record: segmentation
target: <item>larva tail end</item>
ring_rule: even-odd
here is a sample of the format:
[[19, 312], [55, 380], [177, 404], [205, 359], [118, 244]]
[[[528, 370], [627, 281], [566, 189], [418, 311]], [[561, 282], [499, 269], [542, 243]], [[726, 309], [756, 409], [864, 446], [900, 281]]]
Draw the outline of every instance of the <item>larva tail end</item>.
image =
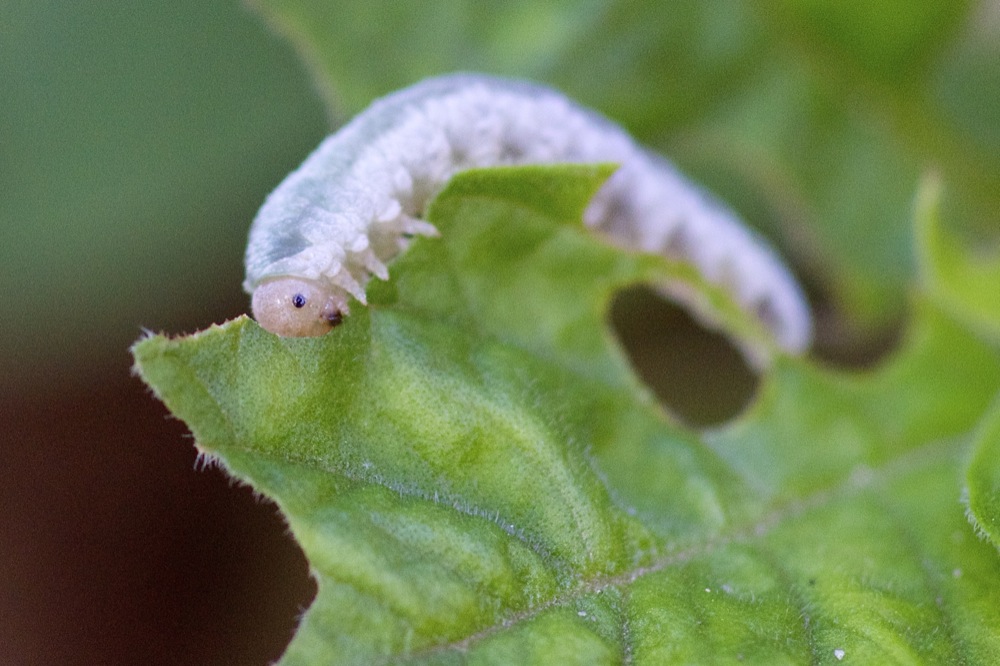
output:
[[252, 314], [263, 329], [283, 337], [317, 337], [325, 334], [338, 324], [348, 312], [346, 294], [315, 281], [289, 277], [280, 277], [263, 282], [254, 289], [252, 297]]

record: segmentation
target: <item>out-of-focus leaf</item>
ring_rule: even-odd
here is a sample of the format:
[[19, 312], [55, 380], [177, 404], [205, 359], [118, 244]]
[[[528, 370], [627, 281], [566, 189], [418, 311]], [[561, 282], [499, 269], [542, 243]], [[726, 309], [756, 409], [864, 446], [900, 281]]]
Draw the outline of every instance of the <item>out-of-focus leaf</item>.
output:
[[924, 183], [917, 203], [918, 247], [927, 286], [943, 304], [985, 332], [1000, 340], [1000, 248], [974, 247], [962, 244], [942, 227], [941, 214], [942, 184], [937, 177], [929, 176]]

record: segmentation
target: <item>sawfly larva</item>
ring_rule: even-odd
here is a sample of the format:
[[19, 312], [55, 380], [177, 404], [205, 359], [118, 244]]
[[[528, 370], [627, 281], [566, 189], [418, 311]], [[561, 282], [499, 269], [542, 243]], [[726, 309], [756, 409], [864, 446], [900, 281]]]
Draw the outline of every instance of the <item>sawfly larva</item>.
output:
[[387, 263], [404, 249], [413, 235], [436, 236], [437, 230], [421, 217], [429, 201], [455, 173], [470, 168], [503, 165], [606, 162], [621, 165], [592, 199], [584, 215], [585, 224], [626, 246], [691, 262], [708, 282], [724, 287], [741, 307], [764, 324], [786, 352], [801, 352], [809, 346], [812, 328], [810, 313], [800, 287], [772, 249], [745, 226], [730, 211], [683, 178], [666, 160], [641, 148], [624, 130], [592, 111], [580, 107], [556, 91], [535, 84], [480, 75], [458, 74], [429, 79], [379, 100], [330, 137], [267, 198], [252, 225], [246, 255], [245, 289], [252, 294], [253, 314], [263, 328], [282, 336], [312, 336], [324, 334], [347, 314], [350, 296], [364, 305], [366, 284], [371, 277], [388, 278]]

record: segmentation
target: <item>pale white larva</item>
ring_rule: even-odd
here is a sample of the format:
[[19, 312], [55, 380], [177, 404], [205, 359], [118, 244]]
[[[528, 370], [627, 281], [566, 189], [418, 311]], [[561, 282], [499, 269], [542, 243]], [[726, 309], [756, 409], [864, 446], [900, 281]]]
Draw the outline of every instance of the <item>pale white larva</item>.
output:
[[379, 100], [328, 139], [268, 197], [250, 229], [244, 287], [252, 295], [253, 314], [263, 328], [282, 336], [323, 335], [347, 313], [349, 296], [365, 304], [365, 285], [371, 276], [388, 279], [387, 262], [401, 252], [412, 235], [436, 235], [436, 228], [420, 218], [428, 202], [456, 172], [469, 168], [514, 164], [615, 162], [621, 166], [593, 198], [585, 214], [586, 224], [633, 248], [689, 260], [708, 281], [728, 289], [738, 303], [767, 326], [785, 351], [801, 352], [811, 343], [811, 317], [800, 288], [773, 251], [724, 208], [678, 174], [667, 161], [642, 149], [619, 127], [552, 90], [532, 83], [461, 73], [430, 79]]

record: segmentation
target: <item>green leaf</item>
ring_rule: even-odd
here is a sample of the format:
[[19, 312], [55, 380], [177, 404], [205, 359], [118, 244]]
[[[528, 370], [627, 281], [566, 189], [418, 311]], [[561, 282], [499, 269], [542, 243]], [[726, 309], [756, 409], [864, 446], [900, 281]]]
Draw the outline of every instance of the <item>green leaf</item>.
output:
[[967, 474], [969, 518], [980, 533], [991, 541], [996, 547], [1000, 548], [1000, 404], [998, 404], [984, 422], [979, 434]]
[[[370, 308], [360, 308], [331, 334], [319, 339], [277, 339], [245, 317], [187, 338], [149, 337], [134, 346], [137, 370], [176, 415], [188, 422], [201, 450], [278, 504], [309, 560], [319, 590], [281, 664], [354, 663], [838, 663], [989, 663], [1000, 651], [1000, 558], [992, 545], [977, 538], [959, 503], [970, 434], [1000, 388], [1000, 355], [935, 300], [916, 296], [906, 343], [881, 370], [860, 376], [832, 372], [803, 359], [776, 358], [751, 409], [726, 428], [700, 433], [679, 425], [637, 381], [604, 321], [614, 290], [631, 283], [687, 280], [707, 291], [686, 267], [612, 247], [584, 230], [578, 219], [588, 197], [607, 174], [606, 167], [489, 169], [458, 175], [429, 210], [441, 238], [419, 239], [392, 266], [392, 280], [369, 288]], [[754, 338], [755, 332], [720, 294], [708, 291], [732, 335]]]

